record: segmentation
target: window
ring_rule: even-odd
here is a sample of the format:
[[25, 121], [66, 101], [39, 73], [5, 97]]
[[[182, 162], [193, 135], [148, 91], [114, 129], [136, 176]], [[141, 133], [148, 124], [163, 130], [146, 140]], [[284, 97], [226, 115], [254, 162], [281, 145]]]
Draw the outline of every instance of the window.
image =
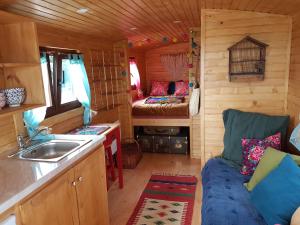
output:
[[140, 76], [137, 65], [135, 58], [130, 58], [129, 63], [130, 63], [130, 67], [131, 83], [131, 87], [135, 89], [140, 90]]
[[81, 107], [81, 103], [77, 99], [73, 89], [70, 73], [67, 72], [69, 61], [68, 54], [75, 54], [76, 52], [71, 50], [67, 50], [48, 48], [40, 48], [41, 52], [46, 52], [46, 59], [45, 68], [42, 67], [44, 85], [47, 107], [46, 118], [80, 107]]

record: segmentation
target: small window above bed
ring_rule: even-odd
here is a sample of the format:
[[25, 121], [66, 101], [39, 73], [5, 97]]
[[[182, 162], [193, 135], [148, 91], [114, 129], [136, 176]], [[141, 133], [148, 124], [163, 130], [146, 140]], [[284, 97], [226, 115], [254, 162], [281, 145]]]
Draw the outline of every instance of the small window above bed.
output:
[[129, 59], [130, 69], [130, 75], [131, 85], [131, 89], [134, 93], [132, 97], [133, 101], [140, 99], [141, 99], [144, 97], [141, 89], [140, 76], [139, 71], [137, 66], [137, 62], [135, 58], [134, 57], [130, 57]]
[[134, 57], [130, 57], [129, 59], [130, 69], [130, 74], [131, 86], [133, 90], [137, 90], [141, 88], [140, 81], [140, 76], [139, 71], [137, 65], [136, 59]]

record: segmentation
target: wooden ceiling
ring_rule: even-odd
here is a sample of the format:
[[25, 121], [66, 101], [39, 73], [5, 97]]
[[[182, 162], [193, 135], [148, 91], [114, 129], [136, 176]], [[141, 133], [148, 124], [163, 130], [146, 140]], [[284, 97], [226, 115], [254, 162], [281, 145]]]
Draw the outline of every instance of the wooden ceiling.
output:
[[[289, 15], [294, 15], [300, 11], [300, 0], [0, 0], [0, 9], [31, 18], [42, 24], [46, 24], [54, 27], [91, 35], [100, 37], [108, 40], [117, 41], [127, 39], [133, 44], [133, 47], [142, 48], [146, 46], [156, 46], [168, 43], [186, 41], [190, 27], [195, 27], [200, 26], [201, 9], [205, 8], [214, 9], [227, 9], [253, 11]], [[81, 14], [77, 12], [80, 9], [89, 9], [86, 13]]]

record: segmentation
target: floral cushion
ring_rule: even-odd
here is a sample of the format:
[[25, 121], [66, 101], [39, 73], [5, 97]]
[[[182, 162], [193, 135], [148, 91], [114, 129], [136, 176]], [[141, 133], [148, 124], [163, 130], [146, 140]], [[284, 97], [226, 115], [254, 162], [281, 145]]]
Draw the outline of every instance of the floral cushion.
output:
[[189, 85], [187, 81], [179, 81], [175, 83], [175, 91], [174, 95], [177, 96], [184, 96], [188, 95], [189, 91]]
[[268, 137], [262, 140], [258, 139], [248, 139], [244, 138], [242, 139], [243, 157], [243, 165], [240, 172], [244, 175], [252, 175], [254, 172], [259, 162], [265, 151], [268, 147], [271, 147], [275, 149], [280, 150], [281, 146], [281, 132], [276, 134]]
[[151, 93], [149, 94], [152, 96], [163, 96], [168, 95], [167, 91], [168, 93], [169, 82], [163, 81], [152, 81]]

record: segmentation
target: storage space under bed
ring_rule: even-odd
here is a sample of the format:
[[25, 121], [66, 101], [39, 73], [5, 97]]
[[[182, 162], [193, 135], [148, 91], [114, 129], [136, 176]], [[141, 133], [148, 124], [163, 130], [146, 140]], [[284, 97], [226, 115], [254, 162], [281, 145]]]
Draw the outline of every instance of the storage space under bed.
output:
[[143, 152], [163, 153], [176, 154], [188, 154], [189, 150], [189, 127], [135, 127], [135, 136], [137, 141], [138, 141]]

